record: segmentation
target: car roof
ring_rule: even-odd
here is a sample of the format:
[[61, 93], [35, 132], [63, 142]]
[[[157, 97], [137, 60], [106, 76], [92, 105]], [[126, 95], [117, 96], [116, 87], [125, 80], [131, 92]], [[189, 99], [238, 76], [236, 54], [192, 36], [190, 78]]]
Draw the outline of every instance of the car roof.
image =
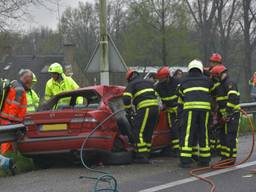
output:
[[70, 93], [74, 94], [79, 93], [85, 91], [94, 91], [98, 93], [99, 95], [103, 97], [108, 96], [117, 96], [122, 94], [125, 88], [126, 87], [114, 85], [106, 86], [108, 85], [94, 85], [96, 86], [91, 86], [80, 88], [75, 90], [69, 91], [64, 92], [57, 95], [55, 96], [61, 97], [67, 95], [71, 94]]

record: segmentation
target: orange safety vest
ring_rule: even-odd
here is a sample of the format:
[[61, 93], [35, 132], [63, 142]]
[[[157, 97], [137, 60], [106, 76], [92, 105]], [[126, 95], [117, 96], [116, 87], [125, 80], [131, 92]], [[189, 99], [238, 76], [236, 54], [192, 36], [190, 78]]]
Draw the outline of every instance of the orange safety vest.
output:
[[[27, 102], [25, 89], [23, 87], [21, 83], [15, 80], [11, 84], [11, 86], [4, 101], [2, 109], [0, 115], [0, 123], [1, 125], [14, 124], [22, 122], [25, 116], [27, 107]], [[6, 143], [1, 145], [1, 153], [4, 154], [12, 149], [12, 144], [10, 143]]]
[[256, 85], [256, 72], [255, 72], [252, 78], [252, 83], [255, 88]]

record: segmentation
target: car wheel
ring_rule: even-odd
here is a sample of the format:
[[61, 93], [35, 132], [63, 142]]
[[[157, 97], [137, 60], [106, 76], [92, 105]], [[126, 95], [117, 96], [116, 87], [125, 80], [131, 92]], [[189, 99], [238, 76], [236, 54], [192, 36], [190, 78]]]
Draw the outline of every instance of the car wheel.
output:
[[52, 160], [44, 157], [33, 157], [33, 161], [36, 168], [41, 169], [47, 169], [51, 167], [52, 167], [52, 166], [54, 163]]
[[124, 147], [122, 141], [118, 138], [117, 138], [113, 146], [112, 152], [105, 154], [103, 160], [103, 164], [108, 165], [121, 165], [133, 163], [132, 162], [133, 157], [132, 152], [127, 152]]
[[113, 153], [109, 153], [105, 158], [104, 157], [103, 164], [108, 165], [120, 165], [131, 164], [132, 162], [132, 153], [130, 152], [111, 152]]

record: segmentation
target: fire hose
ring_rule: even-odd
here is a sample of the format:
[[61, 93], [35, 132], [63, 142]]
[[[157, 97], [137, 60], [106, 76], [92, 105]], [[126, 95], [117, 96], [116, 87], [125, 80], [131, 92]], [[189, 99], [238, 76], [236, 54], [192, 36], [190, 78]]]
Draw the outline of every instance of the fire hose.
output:
[[[84, 150], [89, 139], [97, 130], [99, 128], [105, 123], [113, 117], [119, 113], [124, 111], [124, 109], [119, 109], [121, 110], [118, 110], [107, 117], [102, 121], [91, 131], [89, 135], [86, 136], [81, 146], [80, 151], [80, 160], [85, 169], [86, 169], [92, 172], [100, 174], [100, 175], [96, 177], [84, 176], [80, 176], [80, 179], [84, 179], [82, 178], [94, 180], [96, 181], [92, 191], [93, 192], [107, 191], [112, 192], [118, 192], [117, 185], [117, 181], [115, 177], [110, 173], [109, 172], [101, 171], [91, 168], [87, 165], [86, 164], [84, 158], [85, 150]], [[100, 188], [100, 184], [102, 183], [106, 183], [108, 186], [105, 188]]]
[[[251, 127], [252, 138], [252, 142], [250, 151], [247, 156], [243, 160], [236, 164], [232, 164], [233, 162], [233, 160], [232, 159], [228, 159], [220, 161], [211, 165], [207, 167], [205, 167], [194, 169], [190, 171], [190, 175], [209, 184], [211, 187], [210, 191], [212, 192], [216, 192], [216, 186], [214, 182], [212, 180], [205, 177], [200, 176], [199, 173], [203, 172], [212, 171], [218, 169], [223, 169], [235, 167], [244, 163], [248, 161], [252, 155], [254, 150], [255, 140], [254, 130], [254, 126], [251, 119], [250, 119], [248, 115], [245, 111], [241, 109], [242, 114], [244, 114], [249, 123], [250, 129]], [[253, 173], [256, 172], [256, 170], [252, 170]]]

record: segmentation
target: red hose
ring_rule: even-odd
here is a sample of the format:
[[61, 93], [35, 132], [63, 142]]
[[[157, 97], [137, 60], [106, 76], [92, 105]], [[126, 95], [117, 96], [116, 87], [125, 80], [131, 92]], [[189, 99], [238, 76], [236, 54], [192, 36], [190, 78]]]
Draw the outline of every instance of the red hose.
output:
[[[190, 175], [209, 184], [211, 187], [210, 192], [216, 192], [216, 187], [215, 183], [211, 180], [202, 176], [198, 175], [199, 173], [208, 171], [212, 171], [216, 169], [222, 169], [234, 167], [242, 164], [248, 161], [252, 155], [254, 150], [255, 140], [254, 130], [254, 126], [251, 119], [250, 119], [248, 115], [245, 111], [241, 109], [241, 112], [245, 115], [248, 120], [249, 124], [250, 129], [251, 127], [252, 139], [252, 143], [250, 152], [248, 154], [245, 159], [243, 159], [240, 163], [229, 165], [234, 162], [230, 159], [225, 160], [209, 165], [211, 166], [194, 169], [190, 171]], [[251, 172], [256, 174], [256, 169], [255, 169]]]

